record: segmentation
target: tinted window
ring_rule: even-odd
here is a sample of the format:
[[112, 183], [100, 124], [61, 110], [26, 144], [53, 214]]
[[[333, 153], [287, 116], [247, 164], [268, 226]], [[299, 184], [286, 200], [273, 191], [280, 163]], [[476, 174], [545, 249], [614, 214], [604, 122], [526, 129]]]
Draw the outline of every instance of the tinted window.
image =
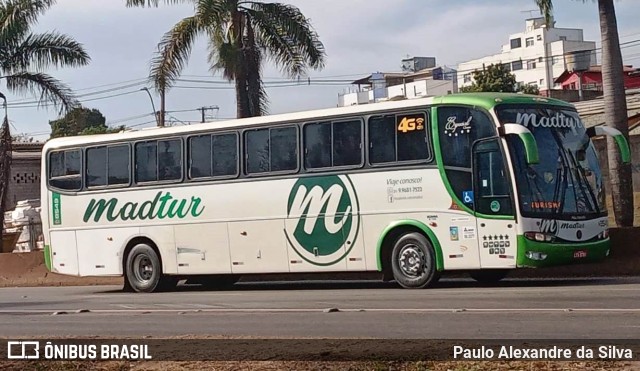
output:
[[295, 170], [297, 167], [297, 131], [296, 127], [284, 128], [270, 129], [271, 141], [271, 146], [270, 150], [271, 154], [271, 171], [276, 171]]
[[88, 187], [125, 184], [129, 184], [129, 161], [130, 163], [129, 149], [127, 145], [119, 145], [121, 146], [101, 147], [96, 147], [87, 149], [86, 154], [87, 158], [86, 183]]
[[135, 178], [137, 182], [142, 182], [157, 181], [157, 142], [151, 142], [137, 143], [135, 147], [135, 160], [136, 164], [135, 173]]
[[136, 144], [135, 150], [136, 156], [136, 181], [139, 182], [175, 180], [181, 179], [182, 173], [182, 166], [181, 159], [182, 145], [179, 139], [174, 140], [152, 141]]
[[246, 132], [246, 149], [247, 153], [246, 160], [246, 167], [247, 173], [255, 173], [268, 172], [270, 167], [269, 144], [269, 129], [263, 129]]
[[182, 178], [182, 167], [181, 160], [182, 144], [180, 140], [169, 140], [165, 141], [158, 141], [158, 180], [177, 180]]
[[297, 169], [297, 131], [296, 127], [288, 127], [284, 128], [277, 128], [253, 130], [246, 133], [246, 165], [247, 173], [260, 173], [272, 171], [284, 171]]
[[304, 126], [305, 160], [305, 168], [324, 168], [332, 166], [332, 144], [331, 123], [316, 123], [312, 124], [308, 124]]
[[189, 154], [190, 164], [189, 173], [191, 178], [210, 177], [212, 174], [212, 161], [211, 134], [189, 138]]
[[[484, 112], [467, 107], [460, 107], [450, 106], [438, 108], [438, 129], [442, 159], [447, 177], [457, 197], [461, 200], [463, 192], [472, 190], [471, 155], [472, 146], [475, 141], [482, 138], [490, 137], [495, 135], [495, 128], [491, 120]], [[473, 204], [469, 203], [466, 205], [472, 208]]]
[[87, 159], [86, 182], [87, 187], [102, 186], [107, 185], [107, 147], [98, 147], [96, 148], [89, 148], [86, 152]]
[[190, 158], [190, 178], [196, 178], [226, 176], [233, 176], [237, 175], [238, 138], [236, 133], [231, 134], [211, 135], [205, 135], [189, 138]]
[[80, 174], [81, 162], [81, 150], [68, 150], [66, 151], [60, 151], [52, 152], [49, 157], [49, 175], [50, 179], [49, 184], [53, 187], [68, 190], [79, 190], [81, 187], [81, 178]]
[[212, 137], [213, 155], [213, 176], [226, 176], [237, 175], [238, 171], [238, 138], [237, 134], [224, 134], [220, 135], [215, 135]]
[[361, 151], [362, 136], [361, 121], [357, 120], [355, 121], [349, 121], [333, 123], [333, 166], [339, 166], [358, 165], [362, 163], [362, 149]]
[[495, 128], [491, 120], [484, 112], [466, 107], [440, 107], [438, 110], [438, 131], [440, 138], [440, 146], [444, 165], [469, 168], [471, 167], [471, 147], [474, 141], [483, 138], [495, 135]]
[[119, 146], [114, 146], [108, 147], [108, 185], [128, 184], [130, 181], [130, 153], [128, 145], [121, 145]]
[[417, 161], [429, 159], [429, 152], [427, 140], [427, 133], [426, 116], [422, 113], [417, 114], [411, 114], [389, 115], [374, 117], [369, 120], [369, 149], [370, 163], [375, 164], [386, 163], [400, 161]]

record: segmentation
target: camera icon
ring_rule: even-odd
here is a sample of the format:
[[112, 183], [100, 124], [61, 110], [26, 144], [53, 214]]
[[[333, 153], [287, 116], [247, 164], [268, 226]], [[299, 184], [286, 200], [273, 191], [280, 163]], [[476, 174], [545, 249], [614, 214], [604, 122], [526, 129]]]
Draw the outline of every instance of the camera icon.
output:
[[7, 359], [39, 359], [39, 341], [7, 341]]

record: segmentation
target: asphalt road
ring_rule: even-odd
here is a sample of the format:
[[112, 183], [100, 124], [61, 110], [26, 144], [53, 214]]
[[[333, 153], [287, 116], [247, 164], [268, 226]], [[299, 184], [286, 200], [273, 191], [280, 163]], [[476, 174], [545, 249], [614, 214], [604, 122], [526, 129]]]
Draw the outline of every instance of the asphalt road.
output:
[[483, 287], [466, 280], [445, 280], [432, 289], [420, 290], [403, 290], [392, 284], [374, 282], [240, 283], [226, 291], [209, 291], [196, 286], [180, 286], [176, 292], [148, 294], [124, 293], [114, 286], [15, 288], [0, 288], [0, 334], [4, 337], [33, 336], [123, 336], [224, 335], [286, 337], [357, 337], [471, 339], [632, 339], [640, 336], [640, 278], [621, 279], [561, 280], [509, 280], [490, 287]]

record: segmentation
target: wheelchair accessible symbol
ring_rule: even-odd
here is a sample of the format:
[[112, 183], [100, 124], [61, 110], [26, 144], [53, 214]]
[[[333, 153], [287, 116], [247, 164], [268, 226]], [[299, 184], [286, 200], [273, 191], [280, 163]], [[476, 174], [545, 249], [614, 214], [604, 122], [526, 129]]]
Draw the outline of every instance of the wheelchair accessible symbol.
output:
[[462, 195], [463, 201], [465, 204], [469, 204], [473, 203], [474, 199], [474, 196], [473, 191], [463, 191]]

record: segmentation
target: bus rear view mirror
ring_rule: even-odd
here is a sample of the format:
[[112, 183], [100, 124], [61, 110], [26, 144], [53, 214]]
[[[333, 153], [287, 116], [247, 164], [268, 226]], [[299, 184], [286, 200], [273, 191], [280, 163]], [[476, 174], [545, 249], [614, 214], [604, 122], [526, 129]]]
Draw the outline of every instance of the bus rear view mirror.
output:
[[618, 130], [608, 126], [602, 125], [604, 126], [598, 126], [592, 127], [587, 129], [587, 135], [591, 138], [597, 136], [605, 135], [613, 137], [620, 151], [621, 156], [623, 163], [627, 164], [631, 162], [631, 156], [629, 144], [625, 136]]
[[510, 135], [517, 135], [522, 142], [524, 146], [526, 155], [526, 160], [528, 164], [539, 164], [539, 154], [537, 144], [535, 138], [529, 129], [528, 129], [522, 125], [510, 123], [508, 123], [499, 128], [499, 132], [501, 136]]

